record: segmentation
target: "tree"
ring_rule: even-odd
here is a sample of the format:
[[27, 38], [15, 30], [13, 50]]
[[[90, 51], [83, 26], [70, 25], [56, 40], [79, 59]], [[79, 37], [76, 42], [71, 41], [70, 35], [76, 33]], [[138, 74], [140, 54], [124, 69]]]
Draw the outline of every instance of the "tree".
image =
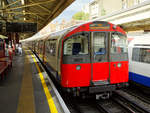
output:
[[76, 20], [88, 20], [89, 18], [89, 14], [87, 13], [85, 13], [81, 11], [76, 13], [75, 13], [72, 18]]
[[101, 14], [102, 16], [106, 15], [106, 10], [103, 8], [102, 7]]

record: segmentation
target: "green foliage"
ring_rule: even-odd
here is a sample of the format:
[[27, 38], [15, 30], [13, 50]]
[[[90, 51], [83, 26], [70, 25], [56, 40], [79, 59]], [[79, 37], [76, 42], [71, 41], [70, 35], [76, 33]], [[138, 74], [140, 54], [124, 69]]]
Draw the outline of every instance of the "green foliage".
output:
[[81, 11], [82, 12], [78, 12], [74, 14], [72, 18], [76, 20], [88, 20], [89, 18], [89, 14], [87, 13], [85, 13]]
[[103, 7], [101, 13], [102, 16], [106, 15], [106, 11]]

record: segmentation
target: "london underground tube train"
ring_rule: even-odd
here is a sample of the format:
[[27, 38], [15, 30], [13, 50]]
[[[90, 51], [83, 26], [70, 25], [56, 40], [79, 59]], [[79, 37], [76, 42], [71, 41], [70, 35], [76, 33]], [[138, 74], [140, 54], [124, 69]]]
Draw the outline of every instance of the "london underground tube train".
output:
[[130, 43], [128, 48], [129, 58], [129, 78], [131, 82], [137, 84], [135, 85], [141, 86], [145, 88], [149, 88], [150, 86], [150, 34], [143, 34], [143, 35], [138, 37], [138, 38], [133, 39]]
[[45, 39], [41, 39], [32, 41], [32, 47], [35, 52], [44, 63], [51, 71], [55, 78], [66, 91], [71, 92], [75, 94], [85, 93], [92, 94], [109, 94], [113, 91], [122, 87], [125, 87], [128, 83], [128, 65], [127, 42], [127, 38], [125, 32], [118, 26], [112, 24], [108, 22], [100, 21], [93, 21], [87, 23], [75, 26], [58, 32], [52, 33], [45, 37]]

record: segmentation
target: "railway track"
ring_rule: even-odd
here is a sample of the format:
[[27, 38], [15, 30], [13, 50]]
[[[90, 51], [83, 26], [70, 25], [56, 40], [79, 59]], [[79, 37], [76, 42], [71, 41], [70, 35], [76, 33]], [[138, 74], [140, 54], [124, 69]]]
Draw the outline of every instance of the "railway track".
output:
[[114, 99], [105, 100], [101, 101], [97, 101], [97, 106], [99, 109], [100, 110], [104, 113], [134, 113], [130, 108], [120, 103], [113, 98]]
[[71, 113], [100, 113], [100, 110], [96, 108], [98, 107], [95, 106], [95, 99], [94, 98], [86, 99], [76, 98], [69, 95], [63, 96], [64, 98], [64, 100], [70, 110]]
[[76, 98], [76, 99], [70, 96], [69, 98], [69, 95], [64, 98], [67, 105], [70, 110], [71, 113], [147, 113], [147, 111], [144, 111], [143, 108], [140, 107], [135, 105], [131, 102], [120, 95], [114, 94], [112, 98], [105, 100], [95, 100], [94, 98], [88, 99], [82, 100], [84, 99]]
[[123, 91], [119, 90], [120, 91], [115, 91], [114, 94], [113, 99], [114, 99], [120, 103], [121, 104], [129, 107], [132, 111], [132, 112], [137, 113], [150, 113], [150, 104], [143, 101], [136, 97], [135, 96]]
[[131, 88], [129, 89], [124, 89], [123, 91], [135, 97], [148, 104], [150, 104], [150, 95], [148, 94], [143, 93], [141, 90], [138, 90], [134, 88], [135, 89]]
[[[67, 94], [63, 94], [60, 87], [53, 81], [55, 84], [59, 92], [63, 98], [65, 102], [71, 113], [150, 113], [150, 101], [146, 101], [149, 99], [145, 99], [140, 95], [138, 95], [128, 90], [122, 91], [115, 91], [112, 97], [113, 98], [111, 98], [107, 100], [100, 100], [98, 101], [94, 99], [96, 98], [87, 99], [75, 98]], [[50, 72], [46, 69], [49, 74], [50, 76]]]

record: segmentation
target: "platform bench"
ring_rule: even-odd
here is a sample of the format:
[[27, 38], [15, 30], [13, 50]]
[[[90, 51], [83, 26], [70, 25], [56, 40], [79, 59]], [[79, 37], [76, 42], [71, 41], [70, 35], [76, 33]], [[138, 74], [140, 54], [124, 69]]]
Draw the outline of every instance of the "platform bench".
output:
[[5, 75], [7, 70], [9, 66], [8, 62], [6, 61], [0, 61], [0, 73], [1, 79], [4, 79], [4, 75]]

